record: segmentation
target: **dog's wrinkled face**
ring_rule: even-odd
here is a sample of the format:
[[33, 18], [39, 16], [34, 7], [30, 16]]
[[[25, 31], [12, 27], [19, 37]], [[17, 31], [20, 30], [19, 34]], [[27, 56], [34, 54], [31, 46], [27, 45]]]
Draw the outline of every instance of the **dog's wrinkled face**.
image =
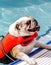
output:
[[[38, 24], [37, 20], [32, 17], [27, 17], [24, 19], [24, 18], [21, 21], [16, 24], [15, 28], [19, 31], [22, 32], [21, 34], [23, 34], [24, 35], [26, 33], [26, 34], [30, 34], [30, 35], [33, 34], [35, 31], [39, 31], [40, 27]], [[26, 19], [26, 20], [25, 19]], [[24, 33], [24, 34], [23, 33]]]

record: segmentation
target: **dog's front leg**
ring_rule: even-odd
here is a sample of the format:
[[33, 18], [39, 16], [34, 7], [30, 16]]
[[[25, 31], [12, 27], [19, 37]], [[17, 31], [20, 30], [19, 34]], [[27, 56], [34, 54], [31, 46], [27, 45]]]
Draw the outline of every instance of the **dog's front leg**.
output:
[[37, 47], [41, 47], [45, 49], [51, 50], [51, 46], [48, 45], [44, 43], [39, 42], [35, 40], [35, 45], [33, 46]]
[[29, 65], [37, 65], [34, 59], [30, 58], [28, 55], [21, 51], [23, 50], [16, 47], [14, 47], [10, 52], [13, 57], [19, 59], [26, 61]]

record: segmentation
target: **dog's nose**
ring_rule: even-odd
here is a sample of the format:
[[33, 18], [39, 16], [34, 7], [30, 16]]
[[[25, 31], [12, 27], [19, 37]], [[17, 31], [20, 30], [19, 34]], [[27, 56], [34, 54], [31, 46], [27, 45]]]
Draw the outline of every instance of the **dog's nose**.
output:
[[38, 25], [38, 23], [36, 19], [34, 19], [34, 21], [36, 24], [37, 27]]

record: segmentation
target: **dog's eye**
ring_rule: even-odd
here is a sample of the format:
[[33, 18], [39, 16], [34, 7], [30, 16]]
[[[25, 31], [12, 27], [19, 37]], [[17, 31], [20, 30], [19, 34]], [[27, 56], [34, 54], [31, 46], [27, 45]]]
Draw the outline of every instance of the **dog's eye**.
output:
[[28, 20], [26, 24], [28, 25], [31, 24], [31, 20]]

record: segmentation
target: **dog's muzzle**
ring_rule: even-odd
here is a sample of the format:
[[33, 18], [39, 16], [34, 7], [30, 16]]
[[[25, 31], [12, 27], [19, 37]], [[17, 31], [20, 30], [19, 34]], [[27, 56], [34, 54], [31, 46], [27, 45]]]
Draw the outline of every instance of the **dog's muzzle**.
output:
[[36, 27], [32, 29], [28, 29], [28, 31], [32, 32], [39, 31], [40, 30], [40, 26], [38, 25], [36, 26], [34, 26]]

